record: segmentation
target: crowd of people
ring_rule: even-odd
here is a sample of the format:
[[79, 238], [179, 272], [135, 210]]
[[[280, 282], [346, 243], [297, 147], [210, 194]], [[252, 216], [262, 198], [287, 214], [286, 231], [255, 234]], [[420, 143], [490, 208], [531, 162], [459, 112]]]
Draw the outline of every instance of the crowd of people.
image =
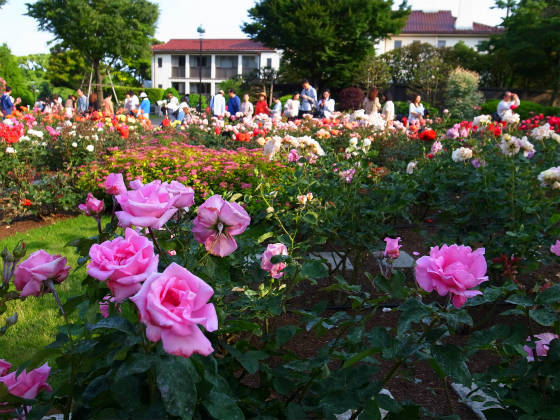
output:
[[[273, 97], [270, 108], [267, 99], [265, 92], [259, 93], [257, 102], [253, 105], [248, 94], [244, 94], [241, 100], [233, 89], [229, 89], [226, 103], [225, 92], [221, 89], [211, 98], [208, 111], [215, 117], [222, 118], [227, 115], [235, 117], [251, 117], [264, 114], [274, 119], [286, 118], [291, 121], [309, 115], [321, 118], [329, 118], [338, 115], [335, 109], [335, 102], [329, 89], [325, 89], [318, 100], [317, 90], [307, 80], [303, 80], [301, 92], [295, 92], [283, 105], [278, 97]], [[77, 89], [76, 95], [69, 95], [65, 101], [57, 94], [37, 100], [33, 107], [38, 112], [63, 114], [70, 118], [74, 115], [85, 115], [99, 110], [105, 115], [111, 116], [119, 111], [129, 115], [150, 117], [151, 103], [146, 93], [142, 91], [138, 96], [132, 91], [127, 92], [122, 107], [114, 108], [112, 95], [106, 95], [99, 106], [97, 93], [93, 92], [87, 97], [81, 89]], [[391, 93], [387, 91], [380, 93], [379, 88], [371, 88], [361, 104], [366, 118], [384, 120], [388, 126], [395, 120], [396, 115]], [[165, 101], [157, 101], [164, 116], [172, 121], [177, 120], [182, 121], [190, 119], [191, 107], [188, 93], [180, 99], [169, 92]], [[501, 121], [507, 113], [511, 113], [521, 104], [517, 94], [507, 91], [497, 106], [497, 110], [492, 116], [495, 121]], [[12, 98], [12, 89], [8, 86], [0, 98], [0, 117], [10, 115], [21, 102], [21, 98]], [[408, 123], [419, 121], [425, 117], [426, 110], [419, 95], [414, 95], [409, 105]]]

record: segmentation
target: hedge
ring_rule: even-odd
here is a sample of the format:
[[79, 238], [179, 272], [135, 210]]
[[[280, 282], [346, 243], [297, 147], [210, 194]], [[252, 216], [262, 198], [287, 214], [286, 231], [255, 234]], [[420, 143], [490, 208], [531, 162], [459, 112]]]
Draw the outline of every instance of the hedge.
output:
[[[119, 86], [115, 86], [115, 92], [120, 102], [124, 101], [127, 92], [131, 91], [138, 95], [142, 92], [146, 93], [151, 103], [154, 104], [158, 101], [163, 99], [164, 95], [164, 89], [156, 88], [143, 88], [135, 87]], [[113, 93], [112, 88], [106, 86], [102, 89], [105, 96]]]
[[[553, 116], [560, 116], [560, 108], [549, 106], [544, 106], [534, 102], [527, 101], [521, 100], [521, 105], [514, 111], [520, 115], [521, 119], [526, 119], [532, 116], [531, 112], [535, 114], [541, 114]], [[497, 111], [497, 106], [501, 99], [493, 99], [489, 100], [482, 105], [481, 113], [490, 115]]]

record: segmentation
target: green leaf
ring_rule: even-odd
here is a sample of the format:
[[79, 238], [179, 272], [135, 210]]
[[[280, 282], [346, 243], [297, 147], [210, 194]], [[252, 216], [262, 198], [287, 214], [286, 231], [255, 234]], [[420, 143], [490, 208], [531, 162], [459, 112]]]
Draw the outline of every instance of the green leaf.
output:
[[322, 279], [328, 277], [328, 270], [322, 262], [318, 261], [309, 261], [304, 264], [302, 268], [302, 273], [303, 275], [312, 279]]
[[385, 394], [381, 394], [376, 395], [375, 398], [378, 402], [379, 407], [386, 410], [390, 412], [398, 413], [398, 412], [402, 411], [402, 406], [397, 401]]
[[122, 364], [117, 371], [114, 377], [114, 380], [117, 381], [127, 376], [133, 375], [146, 372], [154, 365], [154, 361], [153, 357], [139, 353], [135, 353]]
[[257, 242], [259, 244], [274, 236], [274, 233], [272, 232], [267, 232], [262, 235], [258, 237]]
[[185, 359], [177, 356], [170, 356], [158, 360], [156, 364], [157, 378], [157, 384], [162, 399], [168, 413], [181, 419], [188, 420], [192, 419], [197, 399], [197, 392], [195, 384], [190, 373], [191, 368], [189, 359]]
[[203, 402], [203, 405], [213, 418], [219, 420], [244, 420], [245, 418], [243, 413], [236, 403], [236, 399], [226, 394], [212, 390], [207, 396]]
[[558, 318], [557, 314], [553, 311], [547, 308], [538, 308], [540, 309], [529, 310], [529, 317], [539, 324], [543, 326], [552, 326], [557, 319]]
[[470, 387], [471, 379], [471, 375], [465, 362], [465, 359], [461, 350], [458, 346], [448, 344], [443, 346], [432, 346], [432, 355], [435, 361], [447, 375], [453, 377], [462, 384], [469, 385]]
[[423, 319], [429, 316], [431, 313], [427, 306], [421, 302], [415, 299], [410, 299], [403, 304], [399, 306], [399, 310], [401, 311], [401, 315], [398, 322], [398, 326], [397, 330], [399, 335], [400, 335], [407, 331], [412, 323], [418, 323]]
[[225, 325], [221, 329], [221, 333], [230, 333], [245, 332], [257, 335], [261, 337], [262, 333], [261, 327], [257, 323], [245, 320], [227, 320]]
[[537, 297], [536, 302], [542, 304], [555, 304], [560, 303], [560, 284], [556, 284], [548, 288], [541, 293]]
[[308, 417], [300, 404], [298, 404], [292, 401], [288, 404], [287, 409], [286, 415], [288, 420], [297, 420], [304, 419]]
[[533, 301], [530, 297], [522, 295], [511, 295], [506, 301], [506, 302], [524, 307], [529, 307], [534, 305]]
[[343, 369], [351, 367], [357, 363], [373, 354], [381, 352], [380, 351], [380, 349], [376, 347], [370, 347], [370, 348], [363, 351], [346, 360], [343, 365]]
[[298, 327], [294, 325], [288, 325], [286, 326], [282, 326], [277, 328], [275, 336], [275, 342], [277, 347], [281, 347], [286, 343], [297, 333]]
[[122, 317], [118, 316], [112, 316], [101, 320], [95, 324], [90, 326], [89, 329], [93, 331], [97, 329], [112, 329], [120, 331], [129, 335], [134, 335], [135, 333], [132, 325], [129, 321]]
[[256, 373], [259, 369], [259, 361], [266, 359], [270, 356], [268, 354], [262, 351], [249, 351], [244, 353], [239, 354], [236, 358], [245, 369], [251, 374]]
[[312, 212], [308, 212], [302, 217], [303, 221], [307, 223], [312, 225], [316, 225], [318, 222], [318, 216], [316, 213]]

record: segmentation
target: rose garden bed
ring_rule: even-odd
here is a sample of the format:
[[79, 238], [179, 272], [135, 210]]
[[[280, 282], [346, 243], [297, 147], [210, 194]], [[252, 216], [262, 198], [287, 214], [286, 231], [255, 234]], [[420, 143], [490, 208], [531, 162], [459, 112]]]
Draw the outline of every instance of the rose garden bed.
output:
[[[93, 191], [81, 208], [97, 221], [104, 210], [112, 220], [98, 224], [97, 236], [75, 240], [78, 266], [88, 265], [79, 293], [60, 302], [68, 321], [59, 326], [53, 344], [38, 350], [24, 366], [34, 387], [25, 392], [13, 391], [23, 380], [3, 371], [7, 406], [38, 418], [52, 408], [78, 418], [331, 418], [344, 412], [352, 419], [379, 418], [383, 409], [388, 418], [473, 418], [466, 407], [457, 404], [451, 382], [478, 389], [496, 399], [498, 408], [483, 408], [488, 418], [558, 418], [558, 366], [560, 362], [558, 259], [560, 170], [556, 169], [560, 137], [557, 119], [540, 117], [497, 125], [486, 115], [453, 126], [444, 121], [386, 129], [356, 113], [333, 120], [310, 119], [291, 123], [262, 119], [235, 121], [195, 119], [189, 126], [150, 131], [125, 129], [120, 120], [71, 122], [56, 135], [44, 128], [52, 148], [69, 143], [63, 167], [72, 170], [70, 188], [80, 198]], [[21, 244], [5, 254], [4, 301], [35, 295], [56, 305], [53, 297], [69, 272], [64, 258], [36, 251], [26, 261]], [[82, 125], [107, 131], [95, 155], [73, 158], [72, 143]], [[12, 143], [16, 152], [1, 156], [5, 168], [11, 158], [23, 167], [45, 159], [23, 140]], [[351, 261], [353, 270], [329, 267], [309, 254], [333, 250]], [[414, 270], [392, 267], [402, 245], [416, 260]], [[227, 149], [212, 149], [196, 143], [220, 144]], [[50, 361], [52, 391], [46, 383]], [[21, 194], [18, 185], [6, 187]]]

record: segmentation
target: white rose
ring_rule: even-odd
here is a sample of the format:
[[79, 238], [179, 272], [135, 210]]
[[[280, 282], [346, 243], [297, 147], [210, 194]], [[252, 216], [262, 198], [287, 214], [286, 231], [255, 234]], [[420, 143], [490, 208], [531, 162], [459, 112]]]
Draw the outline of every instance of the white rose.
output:
[[86, 148], [86, 150], [89, 152], [93, 152], [94, 150], [94, 146], [90, 144], [91, 145], [87, 145]]
[[358, 141], [357, 140], [355, 137], [353, 137], [349, 140], [349, 144], [353, 147], [356, 147]]
[[6, 153], [11, 154], [17, 153], [16, 152], [16, 151], [13, 147], [9, 146], [8, 146], [5, 151]]
[[416, 169], [417, 163], [416, 161], [412, 161], [410, 162], [409, 162], [406, 169], [406, 173], [409, 174], [413, 174], [415, 167]]
[[76, 142], [74, 142], [70, 145], [72, 145], [72, 147], [76, 148], [78, 145]]
[[371, 144], [371, 140], [368, 138], [367, 138], [363, 140], [363, 146], [365, 147], [369, 147]]
[[452, 152], [452, 158], [454, 162], [463, 162], [471, 158], [472, 156], [472, 150], [468, 148], [462, 147], [458, 149], [457, 149]]

